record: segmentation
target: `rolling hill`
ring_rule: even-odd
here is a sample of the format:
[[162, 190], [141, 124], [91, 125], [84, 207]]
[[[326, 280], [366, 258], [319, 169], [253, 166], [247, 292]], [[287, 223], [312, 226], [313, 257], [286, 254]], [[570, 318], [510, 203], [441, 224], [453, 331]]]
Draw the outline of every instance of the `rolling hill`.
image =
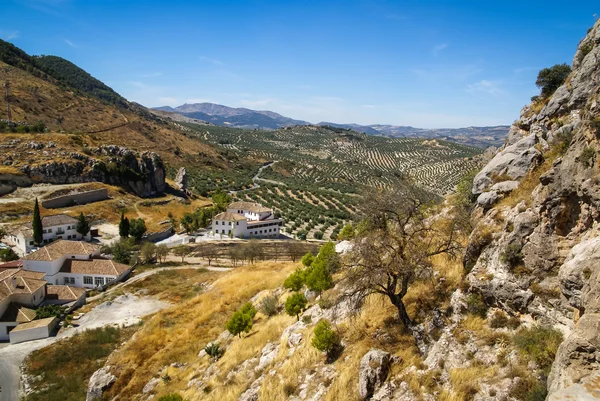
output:
[[[185, 104], [177, 107], [163, 106], [152, 109], [154, 113], [159, 112], [161, 116], [171, 118], [176, 121], [185, 121], [185, 118], [194, 119], [196, 123], [207, 123], [229, 127], [272, 130], [289, 126], [306, 125], [312, 125], [311, 123], [286, 117], [271, 111], [260, 111], [243, 108], [234, 108], [212, 103], [197, 103], [195, 104]], [[480, 148], [486, 148], [490, 146], [501, 146], [508, 133], [509, 126], [479, 127], [471, 127], [451, 129], [426, 129], [407, 126], [400, 126], [377, 124], [371, 125], [345, 124], [329, 122], [321, 122], [316, 125], [348, 129], [371, 135], [379, 135], [404, 138], [417, 137], [446, 140]]]

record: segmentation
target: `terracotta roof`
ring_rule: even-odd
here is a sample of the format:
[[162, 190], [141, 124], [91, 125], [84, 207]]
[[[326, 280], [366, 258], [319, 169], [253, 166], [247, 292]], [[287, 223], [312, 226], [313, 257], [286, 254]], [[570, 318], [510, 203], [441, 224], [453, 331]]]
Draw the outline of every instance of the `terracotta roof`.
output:
[[227, 208], [229, 210], [242, 210], [249, 211], [254, 213], [265, 212], [270, 212], [272, 209], [265, 207], [258, 203], [252, 202], [248, 202], [240, 201], [238, 202], [234, 202], [230, 204]]
[[4, 314], [0, 317], [0, 321], [7, 322], [12, 322], [23, 323], [30, 322], [35, 319], [36, 311], [19, 304], [15, 303], [10, 303]]
[[114, 262], [113, 260], [96, 258], [87, 260], [67, 259], [63, 264], [59, 272], [66, 273], [100, 275], [106, 275], [117, 276], [130, 269], [130, 266]]
[[58, 319], [55, 317], [51, 317], [47, 318], [36, 320], [29, 322], [21, 324], [14, 328], [11, 332], [16, 332], [30, 329], [48, 326], [53, 323], [55, 319]]
[[232, 221], [243, 221], [247, 220], [247, 218], [239, 214], [230, 212], [224, 212], [217, 215], [213, 218], [213, 220]]
[[0, 269], [13, 268], [18, 268], [23, 266], [23, 263], [21, 259], [9, 262], [2, 264], [0, 264]]
[[55, 300], [74, 301], [78, 300], [81, 296], [85, 294], [86, 290], [83, 288], [73, 287], [62, 285], [48, 285], [46, 289], [46, 300]]
[[[45, 228], [62, 225], [73, 224], [77, 224], [78, 220], [72, 217], [65, 214], [59, 214], [55, 215], [46, 216], [42, 217], [42, 226]], [[28, 228], [32, 228], [32, 222], [27, 222], [24, 227]]]
[[22, 258], [25, 260], [50, 261], [58, 259], [65, 255], [89, 255], [97, 252], [100, 248], [99, 246], [83, 241], [59, 240], [47, 245], [36, 251]]
[[46, 281], [36, 278], [36, 275], [31, 272], [27, 272], [20, 269], [12, 269], [0, 273], [0, 300], [1, 300], [13, 294], [30, 294], [38, 290], [42, 287], [46, 285]]

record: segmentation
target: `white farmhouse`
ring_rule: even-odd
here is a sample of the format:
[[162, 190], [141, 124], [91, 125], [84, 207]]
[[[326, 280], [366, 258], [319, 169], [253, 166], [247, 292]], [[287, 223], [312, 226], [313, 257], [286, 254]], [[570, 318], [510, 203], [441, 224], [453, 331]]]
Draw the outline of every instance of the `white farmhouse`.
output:
[[119, 281], [129, 274], [132, 267], [100, 257], [100, 247], [83, 241], [58, 240], [30, 254], [23, 258], [23, 270], [44, 273], [44, 280], [51, 284], [64, 285], [70, 285], [75, 287], [92, 288], [101, 287], [114, 281]]
[[280, 228], [283, 224], [283, 220], [274, 216], [272, 209], [264, 207], [258, 203], [248, 202], [233, 202], [228, 206], [227, 211], [219, 214], [213, 218], [212, 229], [214, 235], [229, 236], [240, 238], [278, 238], [280, 233]]
[[[42, 217], [43, 237], [43, 244], [47, 244], [59, 239], [70, 240], [91, 240], [90, 234], [84, 237], [76, 231], [77, 219], [65, 214], [59, 214], [55, 215], [47, 216]], [[7, 241], [13, 243], [16, 248], [23, 254], [27, 254], [35, 247], [33, 237], [32, 222], [8, 231]]]

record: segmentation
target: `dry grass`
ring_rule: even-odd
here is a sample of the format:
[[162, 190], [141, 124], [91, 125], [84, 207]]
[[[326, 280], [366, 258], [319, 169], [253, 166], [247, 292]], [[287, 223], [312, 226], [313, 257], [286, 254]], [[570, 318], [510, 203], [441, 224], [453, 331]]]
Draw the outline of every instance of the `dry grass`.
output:
[[[218, 337], [225, 329], [225, 323], [232, 313], [242, 304], [260, 291], [277, 287], [297, 265], [292, 263], [265, 262], [236, 269], [215, 282], [212, 289], [190, 300], [158, 313], [144, 324], [135, 340], [130, 342], [112, 357], [110, 363], [116, 367], [119, 373], [119, 378], [111, 390], [111, 397], [117, 396], [122, 399], [132, 399], [142, 388], [161, 368], [174, 362], [190, 362], [188, 371], [169, 373], [172, 378], [171, 382], [162, 384], [159, 388], [159, 392], [180, 391], [184, 389], [190, 377], [189, 372], [195, 372], [208, 363], [206, 359], [198, 360], [197, 355], [207, 343]], [[247, 337], [233, 341], [232, 347], [240, 347], [240, 353], [246, 344], [253, 344], [252, 336], [258, 336], [261, 342], [266, 338], [255, 329]], [[235, 357], [235, 352], [231, 352], [231, 357]], [[273, 324], [280, 320], [274, 319]], [[261, 324], [257, 321], [257, 328]], [[236, 341], [241, 343], [236, 346]], [[226, 363], [226, 358], [221, 363]]]
[[478, 382], [494, 377], [497, 373], [497, 367], [490, 367], [486, 368], [479, 366], [473, 367], [450, 369], [450, 382], [453, 389], [462, 400], [470, 400], [479, 390]]

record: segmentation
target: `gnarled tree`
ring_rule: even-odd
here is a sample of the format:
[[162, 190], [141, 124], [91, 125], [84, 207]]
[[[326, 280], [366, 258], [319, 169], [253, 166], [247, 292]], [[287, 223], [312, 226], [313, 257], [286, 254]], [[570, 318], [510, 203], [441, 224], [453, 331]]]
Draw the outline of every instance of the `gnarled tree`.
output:
[[355, 243], [349, 257], [350, 267], [346, 276], [347, 290], [346, 296], [359, 305], [370, 294], [383, 294], [397, 308], [400, 321], [406, 328], [411, 328], [413, 323], [407, 311], [403, 300], [411, 284], [418, 280], [430, 277], [432, 270], [432, 256], [443, 254], [455, 255], [461, 246], [457, 241], [454, 222], [436, 218], [417, 192], [404, 188], [387, 192], [382, 192], [370, 197], [370, 201], [364, 206], [365, 214], [356, 234]]

